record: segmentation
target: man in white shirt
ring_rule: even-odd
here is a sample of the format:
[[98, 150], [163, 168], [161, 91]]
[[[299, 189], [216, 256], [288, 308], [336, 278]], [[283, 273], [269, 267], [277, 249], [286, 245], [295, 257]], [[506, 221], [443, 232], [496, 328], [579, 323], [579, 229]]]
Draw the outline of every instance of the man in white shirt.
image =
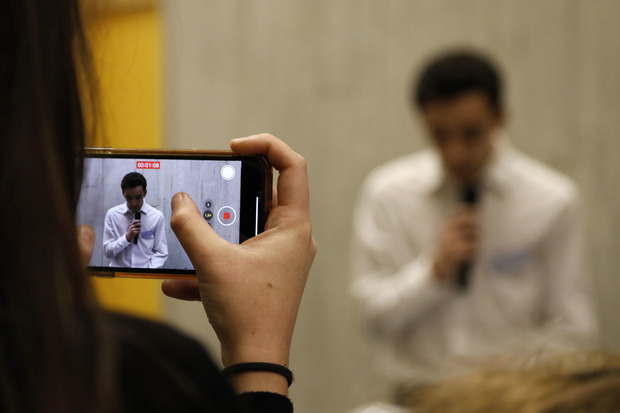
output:
[[587, 274], [582, 273], [581, 220], [578, 190], [569, 179], [512, 148], [502, 130], [504, 119], [500, 75], [486, 58], [470, 53], [454, 53], [439, 57], [428, 66], [419, 79], [413, 94], [414, 105], [419, 109], [433, 144], [431, 148], [391, 161], [372, 172], [363, 185], [354, 217], [352, 290], [373, 333], [383, 345], [380, 363], [388, 377], [398, 380], [414, 378], [421, 381], [438, 379], [438, 366], [462, 357], [481, 357], [503, 352], [517, 342], [523, 342], [591, 339], [596, 336], [597, 326]]
[[104, 224], [103, 245], [105, 256], [110, 259], [110, 267], [155, 268], [162, 268], [168, 256], [167, 240], [165, 232], [164, 217], [162, 213], [146, 203], [144, 199], [147, 193], [147, 182], [143, 175], [135, 171], [124, 176], [121, 183], [122, 194], [127, 202], [109, 209], [106, 214]]

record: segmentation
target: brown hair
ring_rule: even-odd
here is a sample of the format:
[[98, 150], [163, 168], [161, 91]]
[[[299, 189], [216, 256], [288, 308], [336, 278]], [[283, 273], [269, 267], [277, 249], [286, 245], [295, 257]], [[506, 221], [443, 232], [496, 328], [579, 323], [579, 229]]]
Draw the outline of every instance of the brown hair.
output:
[[415, 413], [439, 412], [446, 413], [458, 412], [465, 413], [492, 412], [517, 413], [557, 413], [580, 412], [605, 413], [617, 412], [620, 407], [620, 355], [598, 352], [566, 353], [554, 356], [530, 366], [524, 365], [520, 366], [508, 365], [481, 368], [415, 392], [414, 397], [410, 402]]
[[78, 0], [3, 0], [0, 4], [0, 191], [2, 198], [0, 214], [0, 263], [2, 267], [0, 281], [0, 410], [11, 412], [25, 411], [78, 412], [102, 410], [102, 369], [105, 347], [97, 348], [99, 332], [99, 316], [90, 285], [80, 265], [75, 230], [75, 211], [81, 180], [85, 128], [80, 89], [82, 73], [88, 78], [88, 56]]

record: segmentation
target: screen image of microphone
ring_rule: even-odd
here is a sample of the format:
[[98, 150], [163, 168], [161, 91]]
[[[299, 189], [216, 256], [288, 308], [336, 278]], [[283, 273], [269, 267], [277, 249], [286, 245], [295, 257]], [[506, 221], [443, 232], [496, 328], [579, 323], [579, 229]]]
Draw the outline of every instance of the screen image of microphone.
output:
[[[457, 275], [457, 279], [456, 279], [459, 290], [464, 291], [468, 286], [471, 269], [473, 265], [472, 261], [468, 261], [463, 263], [459, 269]], [[463, 203], [469, 206], [475, 206], [479, 201], [478, 187], [474, 186], [466, 186], [463, 190], [461, 199]]]
[[[140, 212], [136, 212], [135, 215], [135, 220], [140, 220], [141, 218], [141, 214]], [[133, 242], [135, 244], [139, 243], [138, 242], [138, 238], [139, 234], [138, 234], [134, 237]]]

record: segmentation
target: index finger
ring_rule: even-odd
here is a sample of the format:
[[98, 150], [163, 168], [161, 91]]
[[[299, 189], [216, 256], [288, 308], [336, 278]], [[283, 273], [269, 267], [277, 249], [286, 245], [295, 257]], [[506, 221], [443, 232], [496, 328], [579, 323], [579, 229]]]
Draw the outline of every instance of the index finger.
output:
[[94, 250], [95, 239], [95, 235], [94, 231], [91, 226], [85, 225], [81, 225], [77, 227], [77, 231], [78, 245], [80, 253], [80, 260], [83, 266], [86, 267], [90, 261]]
[[235, 139], [231, 143], [231, 149], [235, 152], [242, 155], [260, 154], [266, 156], [275, 169], [279, 171], [279, 177], [277, 187], [277, 201], [279, 206], [290, 206], [300, 209], [309, 210], [309, 191], [307, 173], [307, 165], [305, 159], [283, 142], [272, 135], [268, 134], [260, 134], [244, 138]]

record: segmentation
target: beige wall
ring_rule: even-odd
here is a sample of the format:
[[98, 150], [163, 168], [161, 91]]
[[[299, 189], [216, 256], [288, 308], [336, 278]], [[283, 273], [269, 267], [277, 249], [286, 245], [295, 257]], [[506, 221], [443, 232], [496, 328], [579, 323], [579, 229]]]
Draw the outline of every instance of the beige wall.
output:
[[[418, 68], [428, 54], [446, 46], [473, 45], [487, 49], [503, 63], [508, 78], [509, 130], [515, 145], [575, 178], [582, 188], [588, 210], [590, 262], [599, 293], [605, 341], [620, 349], [620, 277], [620, 197], [617, 190], [620, 179], [620, 3], [616, 0], [423, 0], [257, 0], [170, 0], [165, 3], [167, 72], [165, 77], [168, 144], [174, 147], [224, 148], [230, 138], [268, 130], [280, 137], [308, 158], [312, 193], [312, 215], [319, 251], [304, 298], [295, 337], [292, 364], [298, 379], [292, 393], [298, 412], [340, 412], [380, 393], [380, 380], [370, 375], [371, 352], [355, 318], [355, 309], [347, 295], [347, 257], [351, 212], [361, 180], [371, 168], [397, 155], [422, 147], [426, 142], [405, 102], [412, 70]], [[190, 331], [211, 341], [200, 305], [166, 302], [169, 317]]]

